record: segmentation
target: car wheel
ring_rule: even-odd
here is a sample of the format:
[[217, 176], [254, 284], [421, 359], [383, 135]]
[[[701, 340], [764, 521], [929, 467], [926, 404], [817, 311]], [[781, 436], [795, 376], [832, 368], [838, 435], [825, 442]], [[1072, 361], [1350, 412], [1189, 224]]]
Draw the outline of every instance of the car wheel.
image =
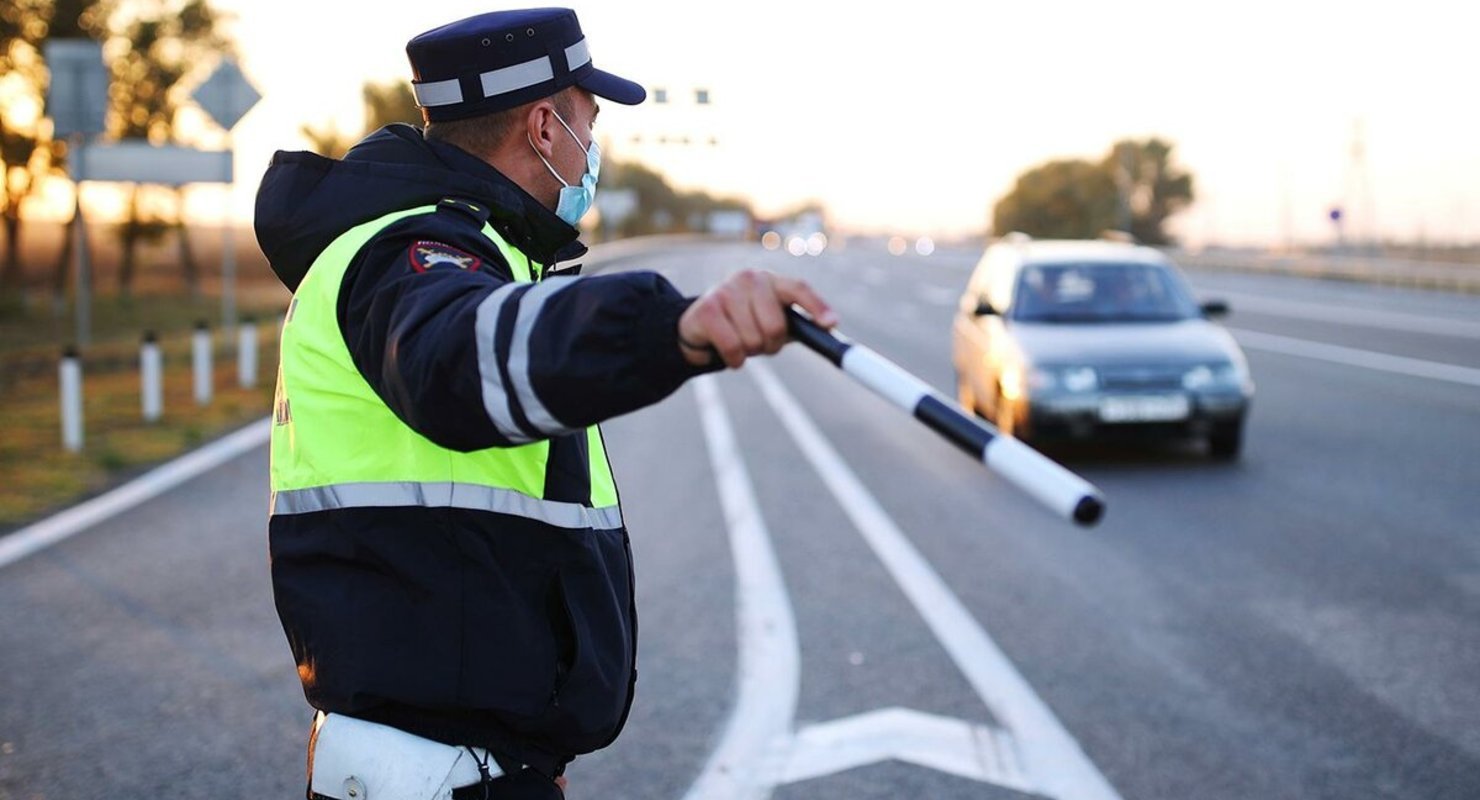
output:
[[1209, 435], [1209, 453], [1215, 459], [1225, 461], [1237, 460], [1241, 451], [1243, 425], [1242, 421], [1216, 426]]
[[958, 396], [958, 402], [961, 407], [969, 413], [980, 416], [981, 412], [976, 400], [974, 392], [967, 377], [958, 372], [957, 374]]

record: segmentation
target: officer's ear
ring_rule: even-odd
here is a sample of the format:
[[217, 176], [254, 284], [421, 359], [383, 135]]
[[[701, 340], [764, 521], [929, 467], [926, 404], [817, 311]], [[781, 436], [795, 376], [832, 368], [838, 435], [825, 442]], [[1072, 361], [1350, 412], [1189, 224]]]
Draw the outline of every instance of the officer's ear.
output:
[[532, 145], [548, 160], [554, 157], [553, 149], [557, 131], [562, 130], [556, 115], [555, 106], [549, 99], [533, 102], [528, 108], [525, 118], [526, 134]]

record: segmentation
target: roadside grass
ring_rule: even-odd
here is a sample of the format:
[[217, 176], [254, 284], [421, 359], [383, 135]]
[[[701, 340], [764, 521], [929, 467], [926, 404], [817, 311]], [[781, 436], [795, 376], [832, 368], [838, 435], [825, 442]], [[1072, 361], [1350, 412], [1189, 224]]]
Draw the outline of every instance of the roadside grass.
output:
[[0, 416], [0, 530], [13, 527], [102, 490], [151, 465], [159, 463], [270, 413], [276, 362], [277, 322], [271, 320], [258, 326], [259, 369], [255, 388], [239, 388], [234, 347], [223, 347], [222, 336], [216, 335], [212, 402], [199, 407], [194, 399], [189, 330], [159, 338], [164, 362], [162, 419], [150, 424], [142, 419], [137, 344], [131, 342], [96, 345], [83, 355], [84, 447], [80, 453], [69, 453], [62, 447], [57, 372], [18, 381], [3, 393], [3, 412]]
[[[237, 374], [237, 331], [221, 329], [220, 281], [208, 265], [219, 264], [220, 248], [201, 248], [199, 258], [206, 267], [198, 293], [187, 292], [170, 253], [162, 248], [145, 248], [131, 297], [120, 297], [116, 290], [117, 245], [108, 236], [96, 236], [96, 284], [101, 290], [92, 303], [91, 344], [82, 350], [84, 445], [80, 453], [69, 453], [62, 446], [58, 370], [62, 348], [75, 342], [76, 330], [70, 299], [59, 307], [45, 285], [43, 265], [54, 263], [58, 237], [41, 226], [27, 242], [25, 262], [31, 266], [21, 292], [0, 297], [0, 534], [114, 486], [138, 473], [270, 413], [277, 360], [277, 335], [288, 294], [277, 282], [247, 236], [237, 236], [240, 270], [237, 304], [240, 318], [257, 320], [258, 364], [256, 387], [240, 389]], [[163, 417], [153, 424], [142, 419], [139, 350], [144, 331], [155, 332], [163, 357]], [[213, 401], [198, 407], [192, 394], [191, 331], [199, 320], [210, 324], [213, 335]]]

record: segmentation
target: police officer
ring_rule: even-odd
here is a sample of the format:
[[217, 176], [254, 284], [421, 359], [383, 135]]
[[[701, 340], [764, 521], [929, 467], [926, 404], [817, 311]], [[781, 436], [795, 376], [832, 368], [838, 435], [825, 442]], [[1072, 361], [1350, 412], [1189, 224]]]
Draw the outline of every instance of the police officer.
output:
[[695, 300], [650, 271], [577, 278], [578, 222], [591, 204], [602, 164], [594, 132], [600, 99], [633, 106], [646, 98], [641, 86], [594, 67], [588, 43], [572, 10], [541, 9], [485, 13], [416, 36], [407, 47], [426, 128], [392, 125], [367, 136], [339, 162], [303, 152], [277, 153], [259, 189], [256, 222], [259, 244], [293, 296], [285, 321], [272, 437], [270, 551], [276, 605], [309, 703], [318, 710], [310, 740], [310, 796], [354, 800], [562, 796], [564, 768], [573, 757], [608, 745], [622, 728], [633, 698], [636, 624], [629, 543], [598, 422], [658, 402], [694, 375], [777, 351], [786, 341], [784, 309], [794, 302], [828, 325], [834, 314], [804, 283], [765, 272], [742, 272]]

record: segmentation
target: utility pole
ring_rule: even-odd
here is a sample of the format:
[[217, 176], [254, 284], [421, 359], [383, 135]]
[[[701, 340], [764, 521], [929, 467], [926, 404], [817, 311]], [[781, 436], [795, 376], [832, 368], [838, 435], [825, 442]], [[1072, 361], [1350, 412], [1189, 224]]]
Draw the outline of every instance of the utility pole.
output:
[[1351, 231], [1354, 249], [1362, 251], [1369, 255], [1376, 255], [1380, 243], [1375, 214], [1375, 203], [1367, 160], [1364, 123], [1363, 118], [1356, 118], [1354, 122], [1343, 195], [1343, 201], [1351, 221]]

